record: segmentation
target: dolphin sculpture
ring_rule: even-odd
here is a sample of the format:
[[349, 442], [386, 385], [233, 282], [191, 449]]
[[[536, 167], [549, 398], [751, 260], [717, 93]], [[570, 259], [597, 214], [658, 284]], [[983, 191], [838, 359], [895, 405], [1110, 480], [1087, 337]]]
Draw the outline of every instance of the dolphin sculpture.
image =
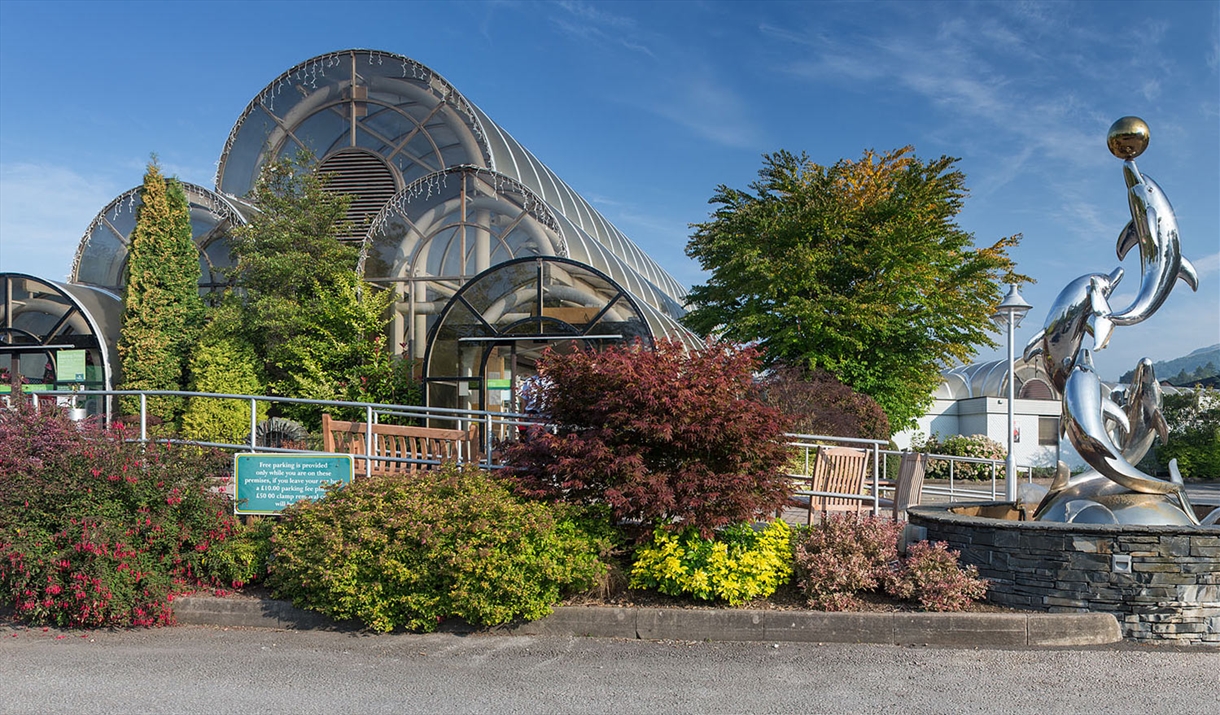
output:
[[1124, 409], [1129, 425], [1129, 429], [1122, 446], [1122, 456], [1128, 463], [1137, 464], [1147, 454], [1156, 436], [1160, 436], [1162, 444], [1168, 441], [1168, 425], [1161, 411], [1163, 394], [1154, 372], [1152, 361], [1146, 357], [1138, 362], [1124, 400]]
[[[1072, 513], [1085, 503], [1095, 503], [1108, 508], [1120, 524], [1166, 525], [1191, 525], [1199, 522], [1183, 491], [1173, 494], [1150, 494], [1133, 492], [1092, 469], [1068, 479], [1057, 478], [1033, 513], [1033, 519], [1038, 521], [1061, 522], [1071, 521]], [[1067, 467], [1060, 462], [1060, 473], [1067, 474]]]
[[1096, 273], [1081, 276], [1071, 282], [1060, 292], [1048, 314], [1042, 330], [1031, 338], [1024, 351], [1024, 359], [1028, 360], [1038, 355], [1042, 356], [1045, 369], [1057, 391], [1062, 393], [1067, 379], [1072, 370], [1086, 334], [1093, 335], [1094, 349], [1103, 349], [1108, 342], [1112, 331], [1108, 298], [1123, 277], [1123, 269], [1119, 267], [1109, 274]]
[[1094, 370], [1091, 352], [1083, 347], [1065, 384], [1061, 429], [1069, 438], [1084, 460], [1100, 474], [1118, 485], [1136, 493], [1170, 495], [1178, 502], [1189, 520], [1197, 525], [1197, 518], [1187, 500], [1179, 479], [1166, 481], [1143, 473], [1123, 457], [1122, 450], [1115, 445], [1106, 426], [1107, 418], [1115, 423], [1119, 431], [1129, 436], [1132, 432], [1127, 414], [1112, 400], [1103, 393], [1104, 386]]
[[1198, 281], [1197, 272], [1191, 263], [1181, 255], [1179, 234], [1175, 214], [1165, 194], [1152, 178], [1141, 174], [1133, 159], [1126, 159], [1123, 164], [1124, 179], [1128, 189], [1128, 200], [1132, 219], [1120, 234], [1116, 248], [1118, 259], [1123, 260], [1131, 248], [1138, 246], [1141, 266], [1141, 280], [1138, 293], [1132, 304], [1109, 317], [1114, 325], [1125, 326], [1141, 322], [1155, 313], [1164, 302], [1179, 278], [1187, 283], [1193, 291], [1197, 291]]

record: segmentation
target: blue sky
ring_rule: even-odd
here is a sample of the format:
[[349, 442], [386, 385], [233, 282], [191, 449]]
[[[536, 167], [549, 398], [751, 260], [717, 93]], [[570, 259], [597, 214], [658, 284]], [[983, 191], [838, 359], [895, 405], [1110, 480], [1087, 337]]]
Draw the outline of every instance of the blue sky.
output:
[[1096, 355], [1102, 376], [1116, 377], [1143, 356], [1166, 360], [1220, 341], [1220, 2], [801, 2], [494, 2], [398, 3], [290, 2], [0, 2], [0, 269], [63, 280], [88, 222], [113, 198], [139, 183], [150, 153], [183, 180], [210, 187], [225, 138], [249, 101], [280, 73], [308, 58], [337, 49], [365, 47], [406, 55], [436, 70], [547, 164], [685, 284], [704, 278], [684, 252], [690, 223], [706, 220], [717, 183], [744, 189], [755, 177], [764, 153], [786, 148], [825, 163], [912, 144], [920, 157], [958, 156], [972, 193], [958, 222], [983, 246], [1016, 232], [1025, 237], [1014, 253], [1021, 271], [1039, 280], [1022, 292], [1035, 307], [1017, 334], [1019, 346], [1037, 330], [1057, 292], [1074, 277], [1123, 265], [1128, 273], [1112, 302], [1124, 307], [1139, 283], [1136, 252], [1119, 263], [1113, 244], [1129, 216], [1119, 162], [1104, 148], [1105, 131], [1118, 116], [1139, 115], [1151, 126], [1152, 142], [1138, 165], [1160, 183], [1177, 211], [1184, 255], [1199, 269], [1199, 292], [1180, 282], [1161, 311], [1143, 324], [1117, 329], [1108, 349]]

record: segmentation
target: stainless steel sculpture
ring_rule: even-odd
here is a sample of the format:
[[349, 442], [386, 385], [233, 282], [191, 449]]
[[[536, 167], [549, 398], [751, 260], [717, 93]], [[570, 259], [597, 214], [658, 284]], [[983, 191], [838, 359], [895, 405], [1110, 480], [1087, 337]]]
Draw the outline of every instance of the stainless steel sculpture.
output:
[[[1035, 511], [1036, 520], [1099, 524], [1196, 525], [1201, 523], [1187, 499], [1175, 461], [1171, 461], [1169, 481], [1146, 474], [1135, 467], [1150, 448], [1157, 434], [1165, 442], [1169, 433], [1161, 412], [1162, 394], [1149, 359], [1140, 360], [1130, 387], [1114, 396], [1094, 372], [1092, 352], [1106, 348], [1115, 326], [1134, 325], [1147, 319], [1159, 309], [1179, 279], [1197, 291], [1197, 275], [1191, 263], [1181, 255], [1176, 218], [1166, 196], [1157, 183], [1140, 172], [1134, 161], [1149, 145], [1149, 126], [1138, 117], [1125, 117], [1112, 124], [1106, 141], [1111, 153], [1122, 160], [1131, 218], [1120, 234], [1116, 253], [1121, 262], [1132, 248], [1138, 248], [1141, 266], [1139, 290], [1132, 304], [1116, 312], [1109, 304], [1109, 296], [1124, 274], [1121, 266], [1109, 274], [1095, 273], [1079, 277], [1065, 287], [1052, 306], [1042, 330], [1031, 339], [1024, 352], [1027, 360], [1040, 356], [1053, 385], [1063, 394], [1061, 430], [1092, 469], [1072, 478], [1061, 462], [1058, 476]], [[1220, 519], [1219, 508], [1202, 521], [1207, 525]]]

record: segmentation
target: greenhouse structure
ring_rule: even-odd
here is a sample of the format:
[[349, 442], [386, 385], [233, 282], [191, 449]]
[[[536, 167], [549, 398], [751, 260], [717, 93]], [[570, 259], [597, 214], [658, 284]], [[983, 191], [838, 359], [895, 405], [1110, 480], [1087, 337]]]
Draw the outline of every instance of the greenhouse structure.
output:
[[[259, 210], [249, 199], [261, 170], [270, 162], [307, 152], [315, 158], [314, 170], [329, 175], [328, 189], [352, 196], [344, 240], [361, 246], [359, 263], [352, 266], [364, 279], [396, 294], [388, 342], [416, 361], [430, 406], [475, 409], [520, 409], [520, 390], [544, 347], [598, 346], [636, 340], [676, 339], [694, 347], [702, 342], [679, 324], [686, 290], [590, 204], [431, 68], [397, 54], [363, 49], [334, 52], [305, 61], [272, 80], [243, 110], [221, 151], [214, 189], [185, 184], [201, 269], [200, 291], [224, 288], [223, 269], [232, 265], [227, 236]], [[93, 386], [113, 387], [121, 380], [114, 351], [129, 242], [140, 197], [134, 188], [108, 204], [86, 230], [65, 286], [14, 275], [2, 276], [11, 290], [0, 323], [9, 327], [0, 355], [21, 355], [17, 368], [34, 383], [26, 365], [55, 364], [59, 345], [86, 343], [92, 365], [104, 366]]]

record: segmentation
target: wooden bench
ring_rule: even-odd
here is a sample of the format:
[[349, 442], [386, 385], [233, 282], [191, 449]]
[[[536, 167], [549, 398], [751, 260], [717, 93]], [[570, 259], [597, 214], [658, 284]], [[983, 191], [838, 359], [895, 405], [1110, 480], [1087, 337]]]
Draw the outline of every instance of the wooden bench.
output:
[[794, 481], [795, 492], [789, 499], [789, 505], [808, 510], [808, 523], [813, 525], [815, 513], [820, 512], [823, 519], [832, 511], [861, 513], [872, 507], [865, 504], [871, 503], [872, 497], [864, 494], [864, 482], [869, 470], [870, 452], [863, 449], [841, 447], [819, 446], [811, 475], [790, 475]]
[[477, 462], [481, 455], [477, 425], [473, 425], [469, 430], [432, 428], [377, 424], [373, 424], [372, 460], [363, 459], [367, 452], [367, 423], [335, 420], [328, 414], [322, 414], [322, 426], [324, 451], [350, 454], [356, 457], [354, 471], [357, 476], [407, 473], [435, 468], [444, 461]]

